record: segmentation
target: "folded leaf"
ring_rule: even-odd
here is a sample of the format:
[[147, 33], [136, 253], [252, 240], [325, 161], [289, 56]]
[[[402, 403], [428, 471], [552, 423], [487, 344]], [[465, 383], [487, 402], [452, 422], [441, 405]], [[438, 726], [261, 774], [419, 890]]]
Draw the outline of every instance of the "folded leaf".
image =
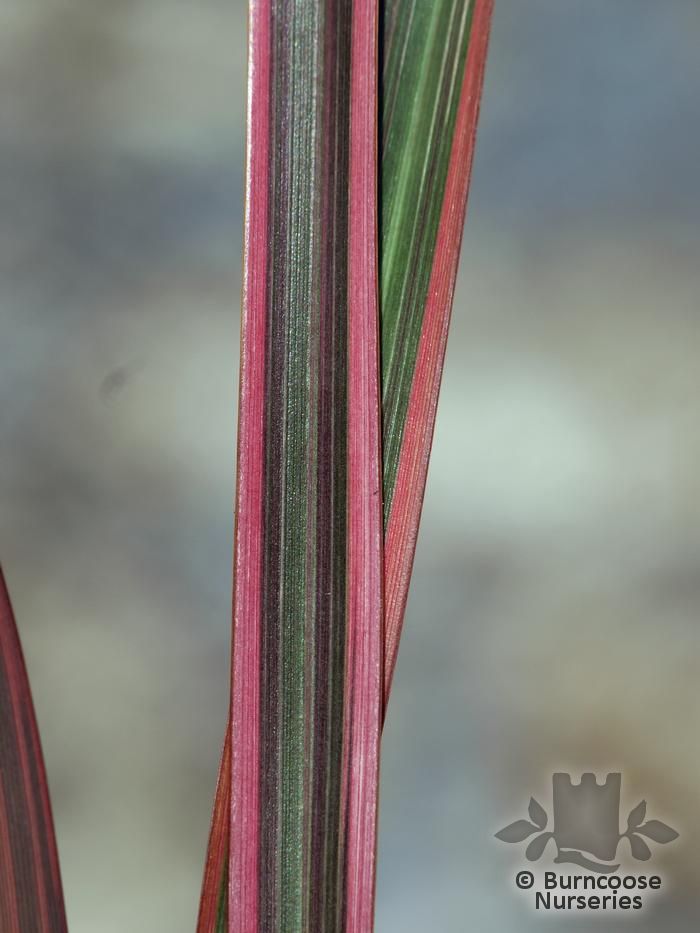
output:
[[63, 933], [67, 930], [57, 851], [46, 776], [30, 690], [19, 639], [4, 579], [0, 568], [0, 930], [4, 933]]

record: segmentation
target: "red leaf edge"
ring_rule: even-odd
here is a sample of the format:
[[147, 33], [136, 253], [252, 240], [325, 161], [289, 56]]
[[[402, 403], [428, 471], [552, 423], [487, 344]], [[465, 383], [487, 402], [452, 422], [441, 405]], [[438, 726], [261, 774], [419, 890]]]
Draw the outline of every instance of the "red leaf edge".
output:
[[259, 748], [260, 714], [257, 688], [260, 664], [260, 577], [262, 562], [262, 504], [263, 500], [265, 361], [267, 270], [267, 232], [269, 144], [270, 0], [258, 0], [249, 7], [249, 52], [244, 253], [243, 308], [241, 324], [241, 355], [236, 506], [233, 635], [231, 698], [232, 731], [238, 736], [235, 756], [229, 743], [231, 781], [229, 876], [229, 930], [256, 930], [258, 925], [259, 783]]

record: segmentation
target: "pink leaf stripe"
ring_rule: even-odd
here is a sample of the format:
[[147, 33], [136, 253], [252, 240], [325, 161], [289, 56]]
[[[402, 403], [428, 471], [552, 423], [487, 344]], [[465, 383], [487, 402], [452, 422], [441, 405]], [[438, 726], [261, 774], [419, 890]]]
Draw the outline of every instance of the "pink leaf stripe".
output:
[[48, 789], [32, 700], [20, 643], [4, 578], [0, 569], [0, 930], [4, 933], [63, 933], [67, 930], [59, 868]]
[[350, 170], [349, 283], [348, 513], [349, 517], [348, 578], [349, 609], [346, 666], [346, 755], [343, 774], [349, 785], [342, 797], [347, 800], [346, 932], [365, 933], [373, 928], [379, 751], [383, 701], [383, 521], [380, 440], [380, 409], [377, 250], [377, 14], [375, 0], [356, 0], [353, 14]]
[[244, 256], [243, 313], [241, 327], [241, 353], [236, 511], [231, 717], [236, 746], [231, 756], [230, 840], [228, 909], [231, 929], [254, 930], [258, 929], [259, 796], [259, 751], [260, 717], [258, 687], [260, 673], [262, 530], [264, 447], [265, 356], [266, 352], [268, 179], [270, 100], [270, 0], [258, 0], [250, 6], [246, 178], [246, 212]]

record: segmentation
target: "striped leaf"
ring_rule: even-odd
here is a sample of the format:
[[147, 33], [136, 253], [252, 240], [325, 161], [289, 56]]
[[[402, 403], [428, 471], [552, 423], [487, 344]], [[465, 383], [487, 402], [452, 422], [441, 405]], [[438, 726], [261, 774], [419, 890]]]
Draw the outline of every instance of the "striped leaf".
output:
[[464, 223], [493, 4], [491, 0], [388, 0], [385, 28], [381, 225], [381, 285], [385, 541], [385, 694], [388, 699], [397, 656], [417, 538], [431, 448]]
[[376, 13], [373, 2], [338, 0], [271, 3], [262, 0], [251, 7], [246, 240], [239, 440], [231, 713], [232, 737], [228, 929], [299, 933], [303, 930], [363, 930], [372, 911], [374, 846], [382, 680], [382, 544], [376, 245]]
[[[383, 4], [379, 55], [383, 72], [375, 77], [370, 26], [372, 4], [281, 1], [251, 4], [246, 263], [239, 440], [233, 678], [233, 741], [227, 736], [217, 790], [198, 930], [351, 930], [350, 891], [354, 871], [367, 875], [357, 892], [358, 930], [370, 930], [374, 860], [373, 828], [346, 864], [341, 848], [350, 844], [334, 821], [349, 803], [343, 776], [353, 773], [348, 730], [353, 694], [362, 708], [373, 690], [353, 682], [351, 624], [346, 600], [366, 578], [353, 570], [349, 542], [372, 537], [372, 512], [342, 532], [343, 515], [354, 515], [350, 494], [359, 494], [346, 442], [370, 410], [348, 387], [366, 386], [367, 372], [355, 384], [346, 364], [359, 368], [351, 329], [341, 333], [339, 322], [368, 321], [370, 313], [353, 317], [352, 302], [373, 284], [372, 254], [375, 210], [379, 235], [383, 452], [382, 495], [384, 514], [384, 704], [388, 699], [406, 602], [424, 491], [460, 245], [493, 0], [388, 0]], [[253, 691], [261, 679], [260, 707], [269, 699], [270, 665], [284, 702], [297, 713], [294, 753], [313, 763], [306, 772], [299, 766], [290, 786], [278, 762], [290, 722], [277, 712], [263, 732]], [[298, 598], [286, 610], [305, 630], [290, 626], [298, 641], [281, 641], [280, 604], [287, 592], [282, 566], [292, 575]], [[271, 434], [271, 386], [261, 378], [266, 365], [274, 370], [276, 391], [285, 394], [286, 433]], [[299, 341], [292, 352], [287, 330], [271, 347], [287, 347], [286, 357], [261, 348], [271, 312], [277, 329], [294, 328]], [[360, 177], [359, 166], [372, 154], [372, 107], [380, 91], [378, 161]], [[368, 245], [367, 255], [352, 257], [361, 218], [348, 206], [353, 194], [367, 205], [360, 242]], [[269, 623], [269, 604], [258, 605], [270, 589], [265, 564], [278, 568], [272, 581], [274, 624]], [[325, 313], [335, 313], [335, 342], [323, 344]], [[336, 536], [332, 545], [323, 537], [322, 502]], [[250, 318], [252, 288], [269, 317]], [[250, 163], [266, 165], [272, 153], [272, 175], [261, 181]], [[260, 622], [240, 635], [242, 607]], [[245, 834], [259, 832], [263, 808], [266, 837], [251, 847]], [[365, 555], [365, 574], [382, 567], [376, 546], [374, 558]], [[285, 284], [278, 303], [269, 299], [276, 275]], [[367, 124], [362, 137], [355, 115], [362, 102]], [[345, 507], [334, 513], [327, 496], [338, 506], [340, 489], [347, 489]], [[249, 497], [242, 495], [257, 463], [259, 473]], [[266, 535], [266, 516], [276, 508], [282, 512]], [[235, 777], [236, 767], [248, 778], [245, 795]], [[289, 476], [298, 455], [301, 464], [296, 486]], [[246, 433], [247, 404], [255, 411], [255, 422]], [[313, 313], [319, 314], [318, 344], [313, 344]], [[231, 862], [224, 820], [231, 814]], [[262, 516], [252, 501], [263, 495], [267, 512]], [[273, 462], [278, 483], [263, 485]], [[294, 822], [294, 834], [284, 836], [285, 816]], [[230, 871], [230, 901], [220, 897]], [[307, 650], [315, 637], [317, 650], [312, 664]], [[245, 865], [237, 861], [236, 846], [249, 857]], [[381, 177], [381, 196], [373, 203], [377, 177]], [[371, 444], [355, 463], [371, 460]], [[325, 392], [332, 394], [330, 410], [322, 406]], [[281, 680], [279, 658], [291, 678]], [[343, 731], [335, 717], [344, 706]], [[337, 753], [343, 746], [343, 766], [339, 771]], [[290, 857], [289, 843], [303, 841]], [[229, 783], [230, 753], [235, 780]], [[268, 219], [282, 214], [278, 228]], [[269, 97], [274, 106], [255, 106]], [[364, 649], [376, 658], [377, 646]]]
[[61, 933], [67, 930], [56, 845], [46, 777], [31, 695], [18, 634], [3, 576], [0, 568], [0, 930], [4, 933]]

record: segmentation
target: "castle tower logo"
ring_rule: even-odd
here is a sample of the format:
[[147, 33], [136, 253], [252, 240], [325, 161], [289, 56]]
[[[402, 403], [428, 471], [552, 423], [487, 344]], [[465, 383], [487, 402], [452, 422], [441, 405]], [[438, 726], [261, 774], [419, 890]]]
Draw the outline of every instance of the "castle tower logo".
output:
[[632, 856], [639, 861], [647, 861], [653, 856], [647, 840], [660, 844], [667, 844], [678, 838], [678, 832], [656, 819], [646, 820], [647, 803], [642, 800], [629, 814], [625, 831], [620, 830], [621, 773], [610, 773], [602, 784], [598, 783], [594, 774], [584, 772], [579, 783], [574, 783], [568, 773], [555, 773], [552, 779], [553, 827], [548, 830], [549, 820], [547, 812], [535, 799], [531, 797], [528, 812], [529, 820], [517, 820], [495, 834], [500, 841], [518, 844], [533, 836], [525, 852], [527, 860], [535, 862], [542, 857], [549, 843], [553, 841], [556, 851], [555, 864], [570, 863], [598, 873], [615, 873], [620, 867], [616, 860], [619, 846], [623, 838], [627, 840]]

